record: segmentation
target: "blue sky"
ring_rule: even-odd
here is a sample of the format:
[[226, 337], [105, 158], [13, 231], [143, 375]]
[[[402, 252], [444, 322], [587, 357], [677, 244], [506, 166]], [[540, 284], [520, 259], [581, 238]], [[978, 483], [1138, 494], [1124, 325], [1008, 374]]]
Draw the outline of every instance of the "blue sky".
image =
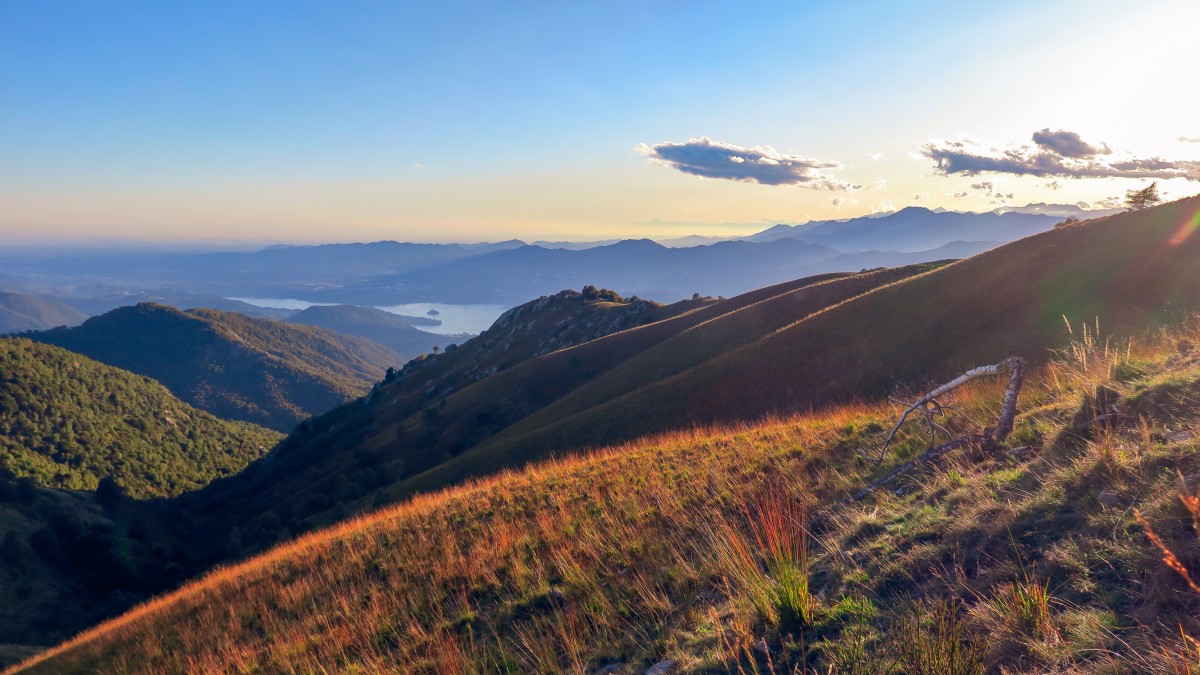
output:
[[[1033, 201], [1095, 204], [1158, 177], [1175, 196], [1197, 192], [1191, 164], [1200, 159], [1198, 136], [1190, 29], [1200, 17], [1194, 3], [973, 3], [755, 3], [460, 3], [338, 2], [0, 2], [0, 243], [84, 238], [233, 241], [460, 240], [733, 233], [773, 222], [850, 216], [914, 204], [976, 210]], [[1041, 129], [1079, 135], [1088, 147], [1109, 153], [1065, 158], [1061, 176], [1006, 172], [953, 172], [1025, 144], [1027, 160], [1044, 151], [1030, 137]], [[726, 148], [715, 161], [760, 162], [821, 166], [787, 184], [762, 184], [751, 174], [705, 180], [661, 157], [717, 147]], [[1177, 174], [1077, 178], [1152, 158], [1176, 162]], [[932, 150], [972, 138], [967, 158], [938, 167]], [[1132, 76], [1142, 79], [1133, 101], [1124, 84]]]

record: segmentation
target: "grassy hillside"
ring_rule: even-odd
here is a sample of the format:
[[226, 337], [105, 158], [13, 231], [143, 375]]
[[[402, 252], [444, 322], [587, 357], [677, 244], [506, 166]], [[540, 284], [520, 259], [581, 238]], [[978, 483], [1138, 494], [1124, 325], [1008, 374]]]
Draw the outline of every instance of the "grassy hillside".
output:
[[21, 332], [31, 330], [40, 330], [62, 326], [72, 326], [83, 322], [88, 316], [72, 307], [54, 299], [13, 292], [0, 292], [0, 334]]
[[341, 335], [318, 327], [293, 325], [209, 309], [180, 310], [160, 305], [146, 303], [114, 310], [88, 320], [81, 326], [27, 334], [30, 339], [60, 346], [109, 364], [157, 379], [184, 401], [223, 418], [248, 421], [285, 431], [311, 415], [319, 414], [366, 393], [387, 368], [398, 363], [400, 358], [388, 349], [362, 338]]
[[[722, 325], [717, 339], [708, 338], [705, 349], [724, 349], [756, 338], [797, 312], [801, 316], [874, 287], [919, 272], [921, 267], [862, 275], [837, 275], [801, 280], [727, 300], [700, 299], [665, 305], [642, 301], [620, 302], [599, 298], [588, 301], [578, 292], [564, 292], [513, 309], [482, 335], [451, 352], [412, 362], [375, 390], [365, 403], [345, 406], [301, 426], [265, 461], [187, 498], [187, 511], [205, 514], [194, 526], [198, 532], [229, 527], [230, 522], [256, 530], [263, 518], [302, 531], [369, 506], [376, 499], [395, 499], [386, 492], [394, 485], [449, 460], [559, 398], [594, 381], [651, 348], [699, 326]], [[501, 467], [498, 462], [474, 467], [481, 472]]]
[[[411, 483], [415, 488], [428, 489], [489, 468], [572, 448], [595, 446], [695, 424], [723, 423], [821, 407], [858, 398], [883, 398], [901, 385], [940, 380], [970, 364], [993, 363], [1009, 355], [1020, 355], [1037, 364], [1069, 339], [1063, 321], [1098, 323], [1107, 333], [1126, 336], [1200, 310], [1200, 237], [1181, 236], [1195, 228], [1200, 198], [1190, 198], [1143, 211], [1117, 215], [1043, 233], [808, 313], [793, 315], [795, 320], [734, 349], [700, 352], [686, 371], [646, 377], [634, 371], [615, 384], [600, 383], [576, 390]], [[655, 354], [669, 360], [668, 343]]]
[[101, 478], [110, 477], [129, 495], [139, 498], [170, 496], [201, 487], [217, 477], [233, 475], [264, 454], [282, 437], [277, 433], [250, 424], [225, 421], [183, 403], [155, 381], [92, 360], [57, 347], [15, 338], [0, 339], [0, 467], [19, 477], [29, 477], [42, 486], [93, 491]]
[[446, 354], [379, 387], [366, 406], [337, 410], [280, 447], [272, 465], [212, 488], [207, 495], [247, 507], [237, 518], [256, 518], [284, 500], [309, 507], [288, 509], [283, 520], [293, 523], [327, 521], [331, 512], [309, 496], [331, 494], [334, 476], [386, 465], [385, 478], [342, 493], [341, 503], [360, 501], [348, 510], [390, 501], [556, 453], [566, 453], [690, 426], [750, 420], [862, 398], [881, 398], [899, 387], [942, 378], [972, 363], [993, 362], [1013, 353], [1039, 363], [1069, 338], [1062, 321], [1099, 321], [1104, 329], [1123, 336], [1200, 309], [1200, 238], [1173, 239], [1200, 208], [1200, 200], [1192, 199], [1047, 232], [954, 264], [803, 280], [731, 299], [661, 322], [517, 363], [493, 373]]
[[[955, 373], [965, 366], [996, 361], [1014, 350], [1037, 363], [1069, 338], [1061, 317], [1041, 322], [1040, 316], [1079, 304], [1070, 315], [1078, 326], [1079, 314], [1123, 333], [1167, 320], [1174, 312], [1155, 312], [1160, 305], [1183, 311], [1195, 305], [1200, 294], [1182, 295], [1171, 305], [1163, 298], [1197, 283], [1193, 240], [1167, 243], [1199, 205], [1195, 200], [1046, 233], [975, 258], [933, 270], [923, 267], [806, 279], [721, 301], [699, 301], [691, 307], [668, 306], [673, 316], [535, 357], [548, 329], [573, 324], [576, 336], [587, 337], [584, 325], [627, 311], [627, 305], [600, 301], [578, 305], [578, 317], [564, 304], [511, 321], [454, 351], [413, 362], [361, 402], [338, 408], [301, 426], [264, 461], [174, 502], [177, 536], [192, 542], [198, 565], [218, 563], [365, 510], [556, 453], [566, 455], [648, 434], [715, 423], [727, 424], [822, 407], [859, 396], [871, 398]], [[1143, 278], [1134, 272], [1151, 252], [1159, 256], [1157, 270]], [[1142, 284], [1140, 296], [1114, 290], [1131, 278]], [[971, 324], [974, 336], [965, 334], [959, 324]], [[237, 529], [240, 537], [212, 536]]]
[[[1196, 425], [1200, 423], [1200, 330], [1194, 327], [1111, 349], [1086, 337], [1062, 358], [1027, 375], [1015, 431], [1000, 450], [960, 449], [855, 503], [845, 497], [926, 448], [924, 424], [909, 425], [882, 466], [869, 459], [897, 415], [894, 406], [860, 404], [757, 424], [673, 433], [505, 474], [435, 494], [318, 532], [148, 603], [26, 664], [19, 672], [375, 672], [396, 669], [415, 672], [640, 672], [669, 659], [677, 672], [775, 672], [779, 673], [1192, 672], [1200, 595], [1163, 563], [1138, 518], [1148, 522], [1185, 571], [1200, 565], [1200, 541], [1178, 492], [1190, 498], [1200, 466]], [[993, 425], [1003, 384], [983, 382], [960, 392], [942, 423], [956, 437]]]
[[[858, 274], [812, 277], [760, 290], [716, 304], [679, 325], [676, 333], [659, 332], [653, 341], [643, 339], [637, 344], [624, 334], [621, 341], [564, 351], [544, 361], [531, 362], [501, 374], [493, 381], [448, 397], [440, 416], [452, 421], [437, 436], [442, 446], [492, 448], [485, 452], [470, 452], [472, 461], [448, 461], [444, 470], [435, 469], [430, 482], [420, 475], [409, 484], [430, 485], [519, 464], [551, 451], [561, 451], [582, 445], [593, 447], [624, 438], [636, 438], [639, 428], [657, 431], [690, 426], [695, 422], [686, 411], [678, 411], [669, 400], [654, 401], [632, 420], [625, 420], [630, 432], [613, 437], [578, 435], [553, 447], [505, 444], [504, 440], [556, 419], [559, 410], [576, 404], [586, 410], [656, 382], [669, 381], [710, 360], [763, 340], [801, 319], [868, 292], [939, 267], [939, 262]], [[470, 416], [496, 398], [506, 396], [511, 400], [524, 391], [533, 391], [529, 414], [481, 439]], [[757, 386], [744, 389], [744, 398], [758, 401], [762, 396]], [[558, 382], [561, 378], [566, 386], [548, 388], [545, 381]], [[475, 434], [476, 443], [466, 444], [462, 440]], [[604, 353], [605, 348], [620, 356], [616, 360]], [[428, 420], [422, 419], [416, 423], [429, 428]], [[456, 473], [458, 467], [469, 467], [466, 473]], [[580, 371], [588, 374], [582, 377], [573, 374]]]
[[396, 353], [404, 361], [433, 351], [434, 347], [442, 348], [456, 342], [462, 342], [465, 338], [433, 334], [414, 326], [421, 325], [437, 325], [440, 321], [417, 317], [403, 317], [375, 308], [350, 305], [339, 305], [329, 306], [315, 305], [290, 316], [288, 323], [318, 326], [343, 334], [362, 337], [384, 346]]

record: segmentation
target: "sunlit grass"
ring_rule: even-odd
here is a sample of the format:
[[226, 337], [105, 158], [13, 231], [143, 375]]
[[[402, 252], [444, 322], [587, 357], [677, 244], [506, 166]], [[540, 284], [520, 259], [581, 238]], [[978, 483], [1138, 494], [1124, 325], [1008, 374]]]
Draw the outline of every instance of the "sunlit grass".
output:
[[[970, 673], [1003, 666], [1014, 672], [1189, 672], [1197, 601], [1142, 541], [1131, 512], [1119, 504], [1138, 502], [1185, 569], [1200, 570], [1200, 544], [1180, 535], [1192, 527], [1191, 512], [1179, 507], [1176, 471], [1200, 472], [1194, 441], [1177, 433], [1200, 422], [1200, 363], [1178, 346], [1200, 333], [1191, 326], [1111, 350], [1091, 338], [1030, 379], [1011, 447], [990, 455], [971, 448], [855, 504], [844, 497], [928, 445], [920, 425], [903, 431], [888, 464], [876, 468], [872, 455], [896, 411], [889, 405], [854, 404], [818, 413], [731, 427], [689, 429], [598, 451], [586, 457], [551, 461], [433, 494], [309, 535], [238, 566], [221, 569], [169, 596], [149, 602], [27, 664], [36, 672], [588, 672], [613, 664], [635, 673], [666, 657], [688, 672], [839, 672]], [[975, 431], [995, 419], [1003, 384], [980, 384], [963, 390], [945, 424], [953, 434]], [[1118, 391], [1112, 424], [1078, 424], [1096, 413], [1086, 399], [1102, 388]]]

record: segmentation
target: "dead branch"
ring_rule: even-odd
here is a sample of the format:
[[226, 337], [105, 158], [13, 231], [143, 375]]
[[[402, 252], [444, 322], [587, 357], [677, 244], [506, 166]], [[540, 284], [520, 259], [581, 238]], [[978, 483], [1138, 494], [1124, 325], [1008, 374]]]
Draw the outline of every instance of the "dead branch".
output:
[[[932, 424], [933, 415], [941, 415], [949, 407], [939, 402], [938, 398], [979, 377], [1008, 372], [1009, 380], [996, 429], [985, 428], [982, 432], [969, 434], [935, 447], [932, 443], [932, 430], [930, 448], [919, 456], [896, 467], [886, 475], [838, 503], [829, 509], [815, 514], [813, 522], [821, 522], [831, 517], [838, 507], [858, 501], [880, 488], [894, 481], [923, 463], [936, 459], [955, 449], [970, 446], [980, 447], [986, 450], [995, 450], [1012, 431], [1026, 364], [1022, 358], [1013, 356], [1005, 359], [994, 365], [980, 367], [968, 371], [951, 381], [935, 389], [908, 406], [885, 441], [879, 461], [909, 415], [918, 409], [922, 410], [928, 424]], [[943, 426], [935, 425], [948, 436], [952, 435]]]
[[992, 440], [995, 443], [1001, 443], [1011, 432], [1014, 425], [1019, 395], [1023, 380], [1025, 361], [1019, 357], [1009, 357], [997, 365], [1004, 365], [1009, 371], [1009, 379], [1001, 412]]
[[[999, 443], [1011, 432], [1016, 412], [1016, 405], [1023, 379], [1024, 360], [1015, 356], [1009, 357], [994, 365], [981, 366], [970, 370], [929, 392], [907, 407], [885, 440], [876, 463], [878, 465], [885, 459], [887, 451], [900, 429], [912, 413], [919, 409], [922, 411], [930, 431], [930, 451], [934, 450], [933, 445], [935, 424], [932, 416], [943, 414], [943, 406], [937, 399], [975, 379], [1008, 371], [1009, 381], [999, 421], [994, 432], [984, 434], [994, 443]], [[948, 434], [943, 426], [935, 425]]]

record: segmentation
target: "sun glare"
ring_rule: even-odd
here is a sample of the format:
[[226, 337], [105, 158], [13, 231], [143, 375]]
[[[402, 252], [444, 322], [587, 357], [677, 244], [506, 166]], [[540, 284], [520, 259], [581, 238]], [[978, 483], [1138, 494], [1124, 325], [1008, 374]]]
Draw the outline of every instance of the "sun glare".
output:
[[1200, 210], [1197, 210], [1192, 216], [1183, 223], [1169, 241], [1170, 245], [1175, 246], [1182, 244], [1200, 227]]

